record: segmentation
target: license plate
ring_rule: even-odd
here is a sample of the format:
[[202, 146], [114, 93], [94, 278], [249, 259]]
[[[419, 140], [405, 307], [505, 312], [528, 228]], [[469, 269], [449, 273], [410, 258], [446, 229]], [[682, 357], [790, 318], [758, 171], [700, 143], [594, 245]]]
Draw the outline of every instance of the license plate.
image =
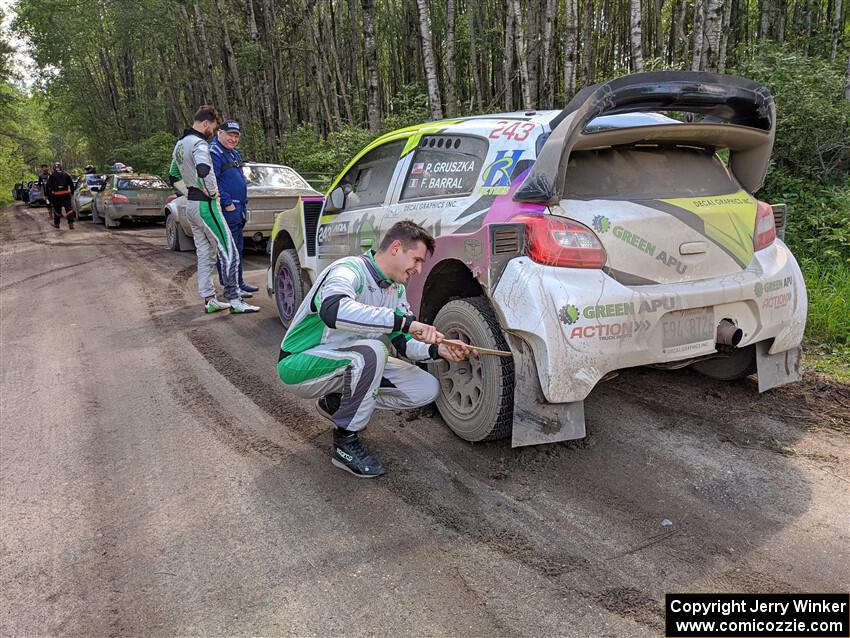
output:
[[713, 307], [701, 308], [672, 312], [665, 315], [661, 322], [663, 335], [662, 346], [664, 354], [678, 354], [686, 352], [697, 352], [709, 347], [714, 347], [716, 336], [716, 327]]

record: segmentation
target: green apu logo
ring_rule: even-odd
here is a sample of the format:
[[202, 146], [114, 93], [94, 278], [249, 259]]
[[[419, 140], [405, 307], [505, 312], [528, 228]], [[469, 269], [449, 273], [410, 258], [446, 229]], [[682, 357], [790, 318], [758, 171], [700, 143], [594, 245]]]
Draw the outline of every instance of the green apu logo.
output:
[[610, 228], [610, 222], [609, 218], [603, 215], [596, 215], [592, 221], [593, 228], [598, 232], [602, 233], [606, 233]]
[[763, 286], [762, 282], [757, 282], [755, 285], [755, 291], [754, 289], [755, 294], [757, 297], [761, 297], [763, 293]]
[[559, 319], [565, 324], [570, 325], [578, 321], [580, 312], [578, 308], [571, 304], [567, 304], [559, 309]]

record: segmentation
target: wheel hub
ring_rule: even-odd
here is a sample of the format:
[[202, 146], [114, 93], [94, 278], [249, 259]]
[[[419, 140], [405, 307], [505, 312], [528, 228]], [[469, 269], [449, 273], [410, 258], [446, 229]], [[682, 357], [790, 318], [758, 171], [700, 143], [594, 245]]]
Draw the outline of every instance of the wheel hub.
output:
[[296, 310], [295, 305], [295, 287], [292, 275], [288, 268], [284, 267], [279, 268], [277, 279], [277, 284], [275, 292], [282, 319], [289, 322], [294, 316]]

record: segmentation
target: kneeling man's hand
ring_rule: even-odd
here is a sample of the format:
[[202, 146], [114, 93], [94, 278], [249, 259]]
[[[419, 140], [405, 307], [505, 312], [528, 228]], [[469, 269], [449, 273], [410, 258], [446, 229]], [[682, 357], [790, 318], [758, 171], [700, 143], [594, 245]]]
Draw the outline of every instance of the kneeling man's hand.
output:
[[419, 341], [429, 344], [436, 344], [442, 342], [443, 336], [434, 326], [417, 321], [413, 321], [410, 326], [409, 331], [411, 335]]
[[441, 357], [449, 361], [458, 362], [478, 354], [473, 349], [465, 346], [461, 346], [452, 344], [440, 343], [438, 347], [438, 352]]

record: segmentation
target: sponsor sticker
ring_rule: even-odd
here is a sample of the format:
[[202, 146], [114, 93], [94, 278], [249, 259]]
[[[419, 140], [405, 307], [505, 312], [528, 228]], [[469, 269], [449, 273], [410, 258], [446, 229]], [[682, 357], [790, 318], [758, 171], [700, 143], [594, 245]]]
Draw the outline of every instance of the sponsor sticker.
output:
[[510, 175], [513, 168], [519, 160], [525, 150], [519, 149], [517, 150], [502, 150], [498, 151], [492, 163], [486, 167], [483, 174], [482, 188], [502, 187], [509, 187], [511, 183]]

